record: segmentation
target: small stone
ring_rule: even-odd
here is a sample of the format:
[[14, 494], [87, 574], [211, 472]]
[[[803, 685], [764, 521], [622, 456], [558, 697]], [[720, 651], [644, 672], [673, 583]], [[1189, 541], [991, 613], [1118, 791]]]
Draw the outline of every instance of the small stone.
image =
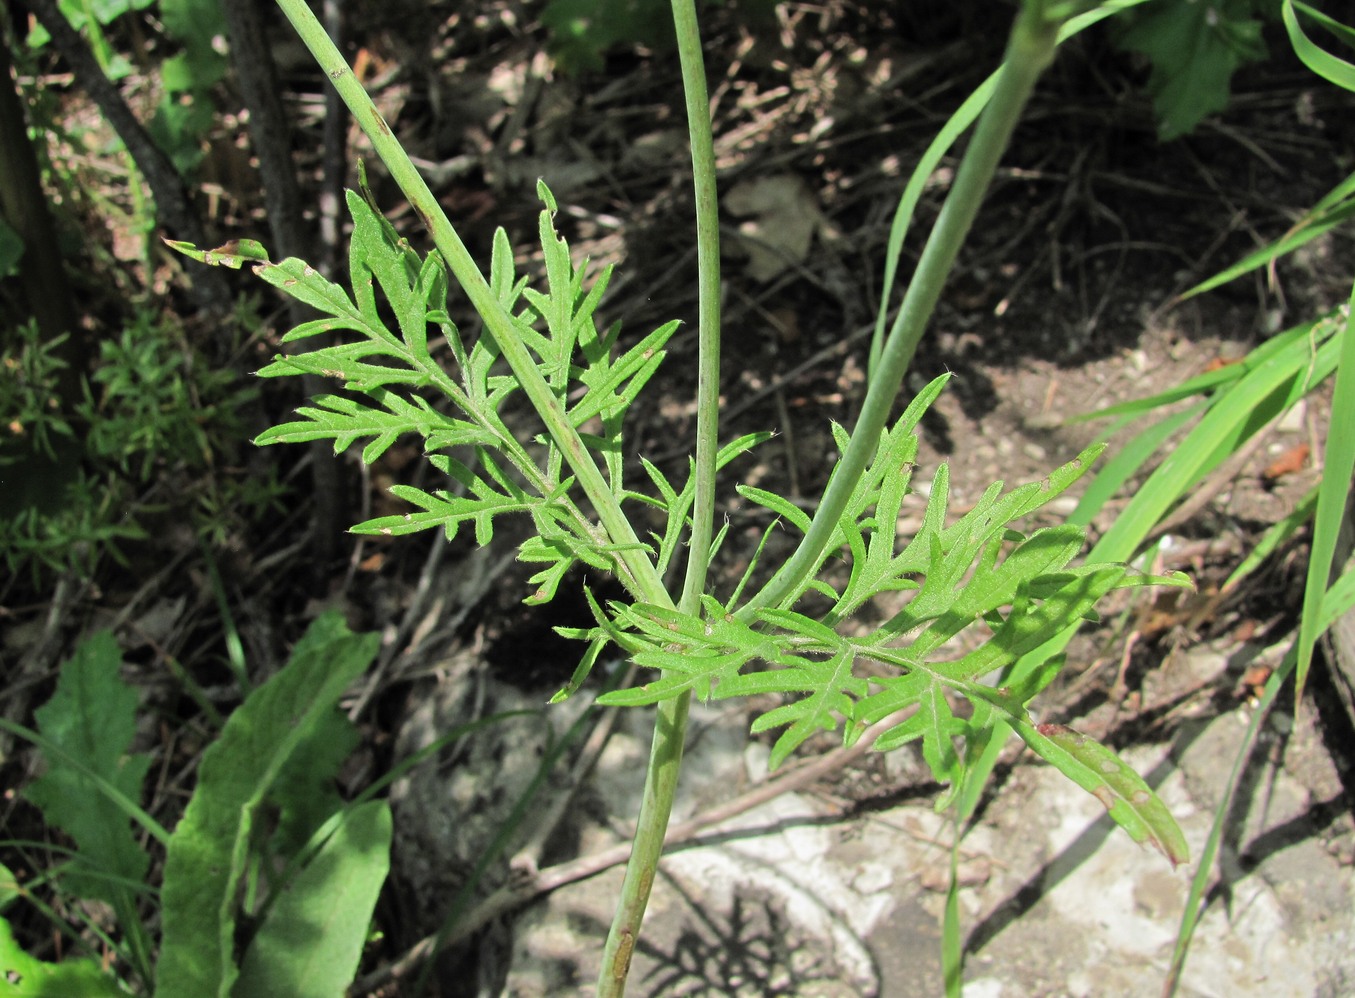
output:
[[1276, 427], [1282, 432], [1298, 433], [1303, 431], [1306, 425], [1307, 409], [1305, 400], [1300, 400], [1282, 415]]

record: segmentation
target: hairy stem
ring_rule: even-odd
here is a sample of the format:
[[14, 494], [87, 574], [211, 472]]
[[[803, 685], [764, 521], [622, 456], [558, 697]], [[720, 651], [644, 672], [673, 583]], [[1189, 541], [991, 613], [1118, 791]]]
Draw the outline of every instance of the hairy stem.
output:
[[654, 566], [597, 465], [514, 328], [512, 319], [504, 310], [438, 202], [381, 115], [304, 0], [276, 0], [319, 66], [324, 70], [415, 211], [431, 233], [436, 246], [509, 365], [592, 504], [616, 551], [622, 582], [640, 599], [671, 607], [672, 603]]
[[1027, 0], [1018, 14], [992, 100], [982, 114], [942, 210], [926, 244], [870, 384], [855, 430], [799, 547], [770, 581], [739, 612], [743, 618], [762, 607], [775, 606], [798, 595], [820, 566], [841, 515], [856, 484], [874, 456], [904, 376], [1014, 128], [1038, 78], [1053, 57], [1060, 21], [1046, 16], [1042, 0]]
[[[672, 0], [688, 119], [696, 202], [699, 282], [698, 365], [698, 392], [694, 503], [685, 578], [679, 605], [684, 612], [696, 612], [706, 583], [713, 525], [720, 385], [720, 260], [718, 204], [714, 148], [709, 101], [694, 0]], [[689, 691], [659, 705], [638, 824], [618, 904], [604, 949], [597, 989], [598, 996], [623, 995], [632, 953], [641, 928], [664, 843], [681, 766], [691, 695]]]

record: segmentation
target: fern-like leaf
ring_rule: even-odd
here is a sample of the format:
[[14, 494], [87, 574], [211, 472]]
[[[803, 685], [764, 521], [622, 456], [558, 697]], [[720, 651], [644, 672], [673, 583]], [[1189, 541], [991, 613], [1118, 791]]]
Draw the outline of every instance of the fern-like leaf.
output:
[[282, 442], [294, 443], [322, 439], [333, 439], [335, 453], [340, 453], [358, 440], [368, 437], [374, 438], [363, 448], [362, 459], [367, 465], [374, 462], [403, 434], [416, 434], [425, 437], [427, 450], [440, 450], [460, 445], [483, 445], [496, 443], [495, 435], [475, 424], [444, 415], [419, 396], [404, 397], [382, 389], [375, 389], [368, 393], [383, 409], [374, 408], [352, 399], [329, 395], [316, 396], [314, 407], [302, 407], [296, 411], [304, 420], [273, 426], [259, 435], [254, 442], [261, 445]]

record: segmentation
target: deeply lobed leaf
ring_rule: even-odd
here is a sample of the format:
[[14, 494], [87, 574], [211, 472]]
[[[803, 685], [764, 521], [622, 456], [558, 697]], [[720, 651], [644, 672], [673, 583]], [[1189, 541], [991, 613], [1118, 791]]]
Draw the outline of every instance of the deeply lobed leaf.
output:
[[[138, 801], [151, 757], [143, 754], [128, 755], [135, 732], [137, 693], [120, 678], [121, 652], [113, 635], [105, 630], [84, 641], [60, 671], [56, 690], [48, 702], [35, 711], [38, 731], [51, 743], [78, 759], [129, 800]], [[56, 757], [47, 756], [47, 771], [24, 791], [24, 796], [41, 809], [48, 824], [69, 834], [77, 847], [77, 858], [64, 879], [64, 887], [76, 896], [117, 903], [126, 885], [144, 882], [150, 859], [136, 839], [125, 812], [96, 787], [88, 775]]]

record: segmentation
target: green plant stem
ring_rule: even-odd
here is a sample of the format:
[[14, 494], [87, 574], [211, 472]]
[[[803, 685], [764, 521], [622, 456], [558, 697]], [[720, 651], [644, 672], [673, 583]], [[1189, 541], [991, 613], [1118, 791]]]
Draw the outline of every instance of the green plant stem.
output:
[[[709, 102], [697, 16], [693, 0], [671, 0], [682, 71], [692, 157], [697, 223], [699, 302], [698, 341], [698, 391], [694, 502], [687, 564], [679, 607], [686, 612], [696, 612], [706, 584], [714, 515], [720, 373], [720, 249], [715, 157]], [[623, 995], [632, 955], [641, 927], [664, 844], [681, 767], [691, 695], [689, 691], [659, 705], [640, 812], [616, 912], [605, 944], [596, 992], [600, 997]]]
[[799, 547], [770, 581], [738, 613], [745, 618], [760, 608], [778, 605], [797, 596], [821, 564], [843, 511], [859, 479], [874, 456], [907, 369], [1009, 139], [1038, 78], [1054, 55], [1060, 21], [1046, 15], [1042, 0], [1027, 0], [1017, 17], [993, 97], [978, 122], [941, 213], [926, 244], [872, 379], [855, 429]]
[[637, 825], [617, 912], [603, 952], [603, 960], [596, 991], [599, 998], [618, 998], [623, 995], [633, 953], [656, 872], [679, 775], [691, 694], [685, 694], [662, 702], [657, 707], [656, 726]]
[[714, 514], [716, 462], [718, 448], [721, 329], [721, 293], [719, 223], [715, 157], [708, 92], [694, 0], [672, 0], [689, 126], [697, 222], [699, 304], [698, 343], [698, 387], [694, 501], [688, 559], [680, 606], [685, 612], [694, 612], [705, 589]]
[[487, 331], [500, 350], [595, 509], [603, 529], [614, 546], [622, 580], [639, 598], [665, 606], [673, 605], [652, 562], [560, 402], [538, 370], [517, 331], [438, 202], [381, 115], [304, 0], [276, 0], [280, 8], [330, 80], [431, 236], [446, 264], [484, 322]]

